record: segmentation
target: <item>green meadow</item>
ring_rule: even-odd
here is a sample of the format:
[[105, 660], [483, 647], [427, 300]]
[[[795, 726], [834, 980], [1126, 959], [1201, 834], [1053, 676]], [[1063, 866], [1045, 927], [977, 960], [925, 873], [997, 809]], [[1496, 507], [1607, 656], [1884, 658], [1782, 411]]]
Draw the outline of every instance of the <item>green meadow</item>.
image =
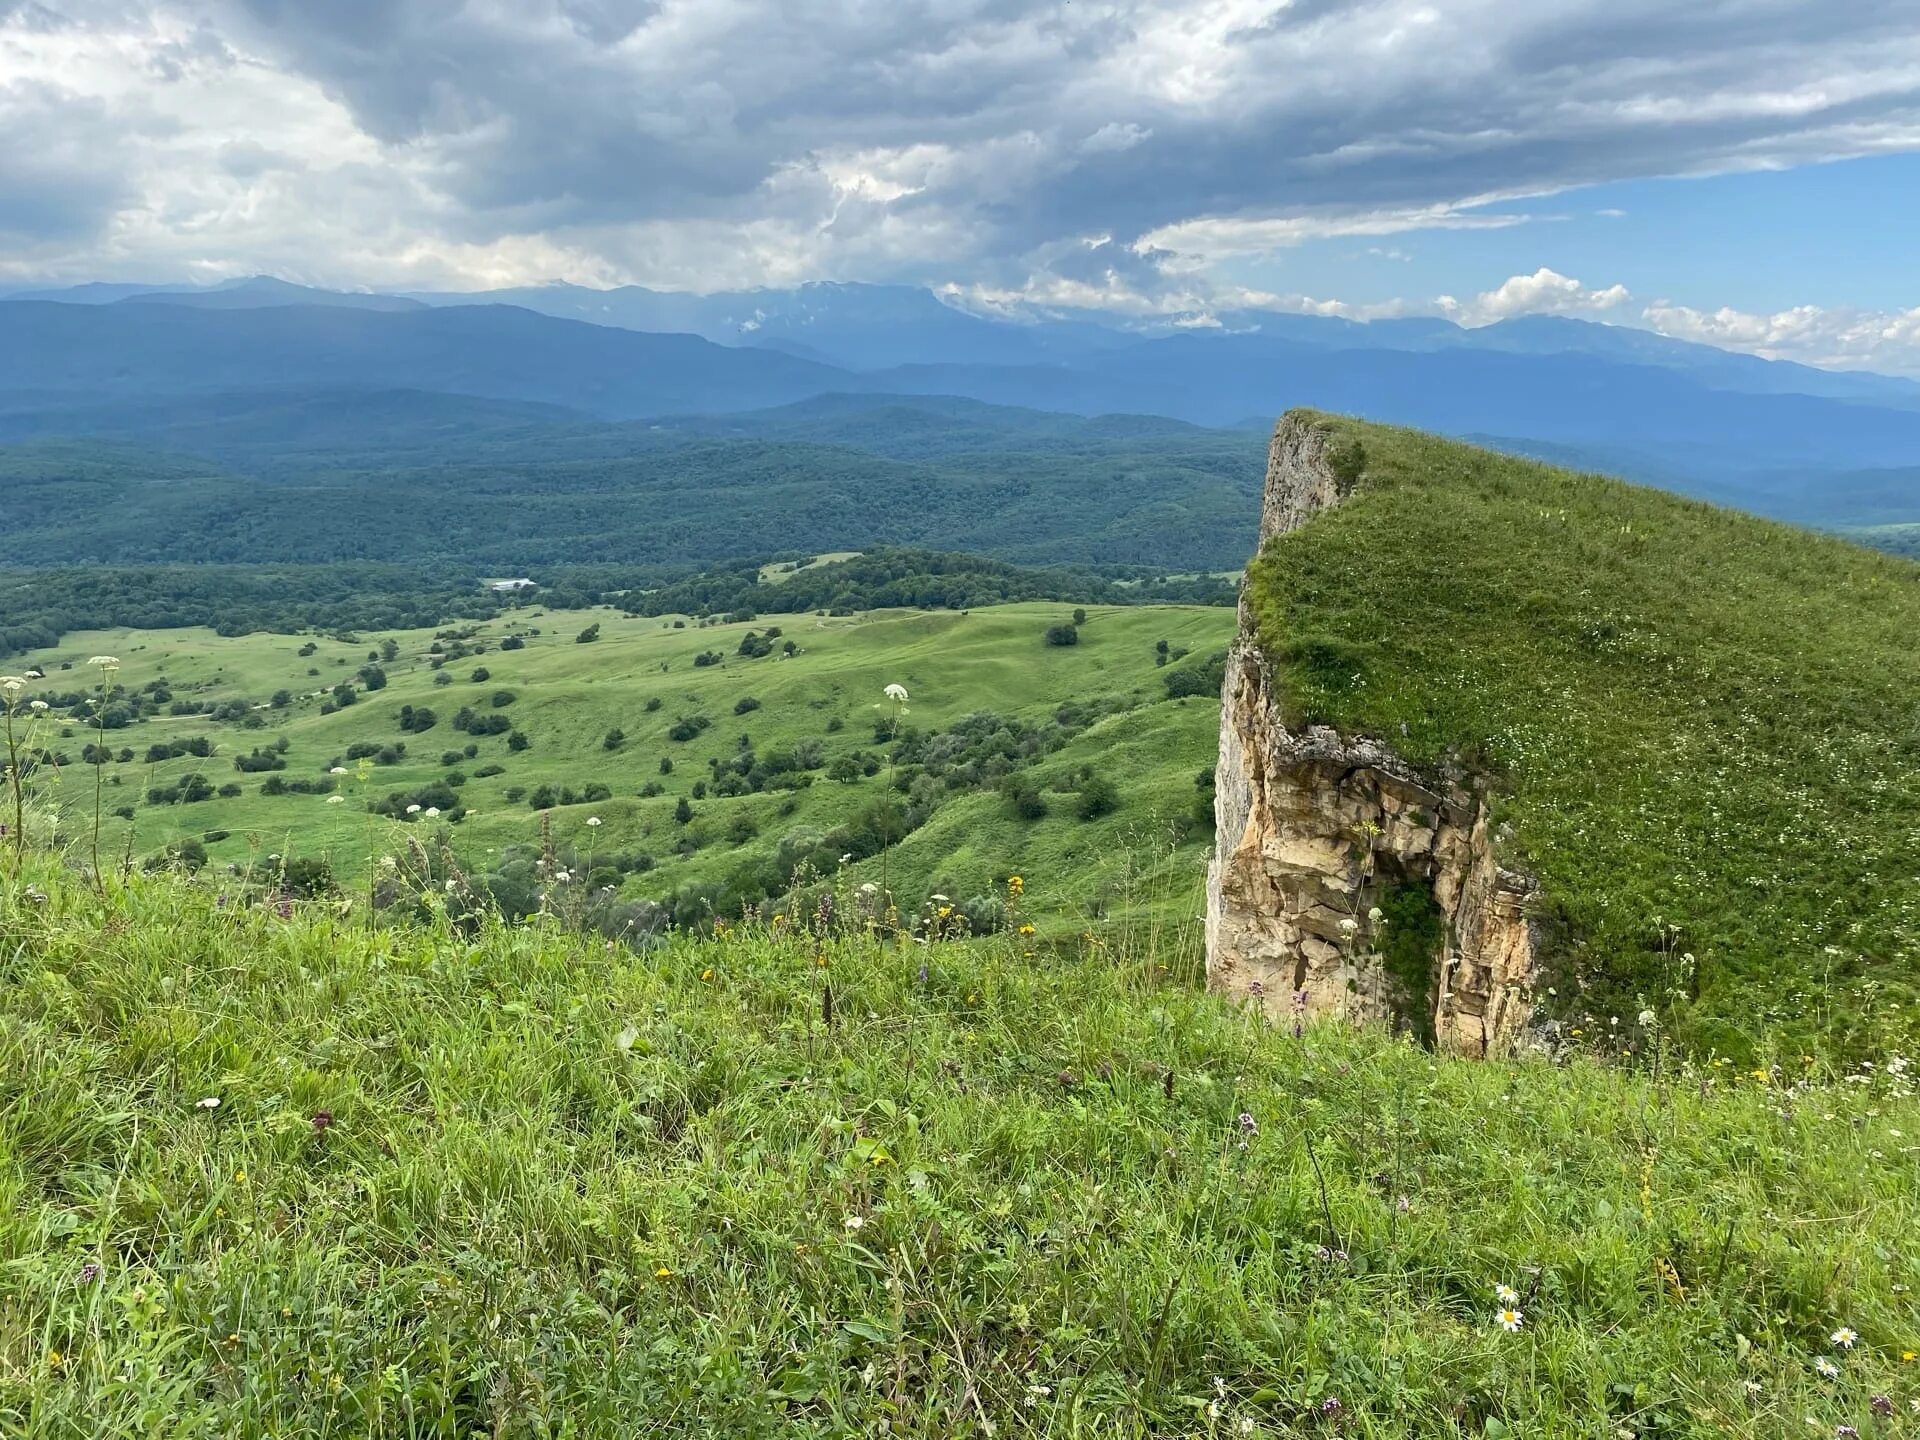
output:
[[[115, 683], [131, 692], [163, 679], [176, 701], [249, 703], [250, 722], [159, 714], [105, 734], [107, 747], [136, 757], [104, 766], [102, 855], [139, 861], [185, 841], [201, 843], [212, 865], [262, 872], [272, 856], [322, 858], [349, 892], [379, 857], [444, 822], [370, 815], [383, 799], [453, 779], [464, 814], [449, 837], [466, 866], [483, 870], [513, 847], [562, 846], [593, 871], [605, 857], [647, 856], [651, 868], [615, 876], [623, 898], [665, 898], [684, 885], [712, 884], [789, 837], [828, 834], [911, 778], [890, 764], [901, 736], [935, 735], [985, 711], [1035, 729], [1054, 747], [1023, 768], [1047, 801], [1045, 817], [1023, 820], [990, 784], [941, 797], [918, 828], [897, 838], [883, 864], [906, 909], [935, 892], [961, 897], [997, 894], [1009, 874], [1023, 874], [1036, 912], [1079, 921], [1142, 905], [1196, 917], [1200, 857], [1211, 835], [1195, 822], [1207, 794], [1195, 781], [1212, 766], [1218, 707], [1208, 696], [1170, 699], [1162, 677], [1225, 649], [1234, 615], [1222, 607], [1093, 607], [1070, 647], [1045, 644], [1046, 628], [1069, 620], [1073, 606], [1022, 603], [964, 612], [881, 611], [834, 618], [811, 614], [707, 625], [684, 617], [632, 618], [611, 610], [513, 613], [480, 625], [450, 628], [471, 652], [449, 660], [434, 630], [356, 633], [351, 639], [173, 630], [70, 634], [59, 648], [8, 662], [45, 671], [50, 694], [98, 686], [87, 659], [104, 652], [122, 661]], [[59, 808], [63, 835], [91, 834], [95, 776], [79, 759], [93, 732], [75, 723], [41, 732], [70, 762], [40, 776], [39, 797]], [[719, 796], [712, 766], [743, 754], [743, 741], [758, 755], [816, 748], [804, 787]], [[1115, 804], [1095, 819], [1079, 819], [1073, 787], [1089, 766], [1112, 782]], [[193, 803], [146, 803], [192, 776], [242, 792]], [[285, 771], [238, 773], [233, 759], [284, 740]], [[452, 728], [461, 707], [510, 721], [511, 732], [477, 737]], [[262, 794], [270, 779], [320, 781], [337, 765], [334, 794]], [[213, 754], [146, 762], [151, 745], [208, 737]], [[362, 764], [349, 757], [353, 744], [406, 745], [399, 763]], [[356, 674], [390, 640], [385, 688], [368, 692]], [[606, 797], [533, 807], [542, 785], [581, 795], [597, 783]], [[405, 706], [434, 712], [432, 729], [403, 734], [399, 715]], [[748, 659], [740, 641], [779, 628], [772, 653]], [[359, 689], [357, 702], [324, 714], [331, 688], [344, 682]], [[708, 722], [691, 740], [668, 738], [681, 720]], [[883, 696], [891, 683], [910, 695], [902, 715]], [[871, 772], [828, 777], [844, 755]], [[883, 862], [875, 856], [848, 867], [877, 880]], [[1081, 712], [1069, 730], [1056, 720], [1063, 705]], [[1156, 664], [1161, 641], [1184, 658]], [[507, 635], [523, 636], [523, 649], [500, 650]]]

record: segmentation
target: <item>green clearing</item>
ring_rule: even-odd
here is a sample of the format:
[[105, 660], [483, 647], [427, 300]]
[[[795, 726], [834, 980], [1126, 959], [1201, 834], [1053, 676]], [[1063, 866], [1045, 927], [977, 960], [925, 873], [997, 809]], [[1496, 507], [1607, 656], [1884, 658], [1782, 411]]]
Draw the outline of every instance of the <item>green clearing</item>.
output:
[[1828, 538], [1597, 476], [1579, 475], [1406, 431], [1325, 418], [1356, 482], [1346, 502], [1269, 545], [1250, 569], [1249, 591], [1291, 718], [1388, 738], [1406, 758], [1433, 768], [1459, 762], [1496, 776], [1498, 820], [1513, 826], [1512, 853], [1539, 878], [1562, 1006], [1592, 1025], [1654, 1004], [1702, 1049], [1868, 1052], [1915, 1043], [1920, 1008], [1920, 565]]
[[[163, 676], [176, 700], [265, 702], [281, 688], [296, 696], [288, 708], [255, 710], [261, 729], [194, 716], [157, 716], [106, 734], [109, 747], [136, 759], [106, 766], [106, 809], [133, 805], [133, 822], [107, 816], [102, 852], [141, 857], [201, 836], [215, 864], [262, 870], [269, 855], [324, 857], [347, 889], [359, 888], [370, 854], [389, 853], [403, 824], [368, 815], [368, 804], [460, 774], [459, 802], [472, 811], [452, 831], [464, 862], [483, 870], [512, 847], [539, 843], [541, 815], [528, 803], [537, 788], [607, 785], [612, 798], [550, 807], [551, 838], [583, 859], [646, 853], [654, 868], [625, 877], [623, 897], [668, 897], [684, 885], [713, 885], [794, 834], [829, 834], [887, 793], [884, 686], [898, 682], [912, 695], [901, 729], [938, 733], [984, 711], [1031, 724], [1062, 743], [1027, 771], [1049, 798], [1047, 818], [1023, 822], [992, 789], [948, 795], [887, 857], [888, 881], [908, 909], [936, 890], [958, 898], [997, 895], [1008, 873], [1024, 873], [1035, 912], [1077, 922], [1140, 906], [1197, 917], [1200, 862], [1211, 831], [1194, 823], [1216, 742], [1217, 706], [1204, 698], [1168, 699], [1154, 650], [1160, 640], [1193, 653], [1170, 668], [1199, 663], [1228, 643], [1233, 612], [1209, 607], [1091, 607], [1077, 646], [1046, 646], [1041, 635], [1074, 607], [1041, 602], [958, 612], [883, 611], [831, 619], [807, 613], [704, 626], [683, 617], [631, 618], [612, 610], [516, 613], [467, 628], [486, 649], [432, 668], [435, 631], [361, 632], [352, 640], [261, 634], [226, 639], [203, 629], [84, 633], [8, 664], [45, 669], [49, 694], [98, 685], [86, 658], [104, 652], [121, 658], [118, 684], [132, 692]], [[803, 789], [698, 799], [695, 786], [713, 787], [710, 761], [736, 758], [744, 734], [760, 756], [816, 742], [822, 762]], [[273, 775], [236, 773], [233, 758], [285, 738], [286, 779], [321, 780], [355, 742], [406, 743], [406, 759], [339, 780], [344, 804], [316, 794], [262, 795]], [[94, 775], [79, 758], [92, 733], [74, 724], [54, 744], [72, 761], [41, 790], [71, 837], [91, 827]], [[322, 689], [349, 680], [386, 639], [398, 645], [385, 688], [325, 715]], [[1118, 808], [1094, 820], [1077, 819], [1071, 784], [1090, 765], [1118, 787]], [[243, 788], [239, 797], [153, 806], [141, 797], [194, 775]], [[514, 753], [505, 734], [475, 738], [452, 727], [459, 708], [507, 716], [531, 747]], [[145, 763], [149, 745], [207, 735], [215, 754]], [[773, 624], [798, 653], [743, 657], [741, 639]], [[827, 777], [832, 760], [862, 755], [882, 768], [849, 781]], [[437, 723], [424, 733], [401, 733], [401, 707], [431, 708]], [[712, 724], [693, 740], [668, 739], [676, 720], [702, 715]], [[1062, 729], [1054, 718], [1062, 705], [1086, 706], [1088, 723]], [[471, 742], [478, 754], [446, 766], [440, 757]], [[871, 858], [848, 868], [877, 881], [882, 862]], [[525, 633], [524, 649], [500, 651], [500, 639]], [[688, 825], [673, 818], [682, 798], [695, 812]], [[575, 637], [597, 623], [599, 639], [583, 645]], [[496, 691], [515, 698], [496, 711]]]
[[[140, 876], [97, 897], [68, 865], [36, 852], [0, 878], [0, 1433], [29, 1440], [177, 1437], [972, 1436], [1745, 1437], [1909, 1434], [1920, 1396], [1915, 1101], [1901, 1069], [1746, 1073], [1660, 1054], [1650, 1065], [1459, 1062], [1333, 1023], [1295, 1036], [1199, 991], [1191, 948], [1154, 946], [1138, 928], [1036, 958], [1014, 936], [930, 946], [781, 940], [753, 927], [636, 954], [540, 926], [362, 928], [327, 905], [239, 906], [174, 876]], [[1519, 1292], [1517, 1333], [1497, 1321], [1499, 1285]]]

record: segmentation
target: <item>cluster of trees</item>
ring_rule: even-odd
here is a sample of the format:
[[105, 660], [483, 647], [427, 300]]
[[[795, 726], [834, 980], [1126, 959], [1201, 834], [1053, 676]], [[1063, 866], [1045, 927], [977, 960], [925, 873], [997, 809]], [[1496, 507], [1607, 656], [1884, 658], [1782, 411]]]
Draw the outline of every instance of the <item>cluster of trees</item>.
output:
[[820, 611], [843, 614], [880, 607], [967, 609], [1008, 602], [1043, 600], [1106, 604], [1181, 603], [1230, 604], [1234, 595], [1232, 584], [1210, 576], [1172, 578], [1136, 572], [1101, 573], [1092, 569], [1023, 567], [975, 555], [888, 546], [839, 562], [787, 572], [772, 584], [760, 578], [768, 559], [738, 562], [628, 598], [628, 613], [653, 616], [679, 613], [750, 618], [755, 615]]

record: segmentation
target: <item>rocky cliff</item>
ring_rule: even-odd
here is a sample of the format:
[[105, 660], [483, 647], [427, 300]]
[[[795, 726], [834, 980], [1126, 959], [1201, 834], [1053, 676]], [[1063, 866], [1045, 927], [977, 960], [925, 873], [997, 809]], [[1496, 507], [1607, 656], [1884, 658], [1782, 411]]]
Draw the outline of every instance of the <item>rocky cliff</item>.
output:
[[[1329, 1015], [1401, 1024], [1442, 1047], [1474, 1056], [1512, 1049], [1531, 1017], [1536, 944], [1527, 906], [1534, 888], [1528, 878], [1501, 866], [1483, 784], [1467, 773], [1420, 775], [1380, 740], [1315, 727], [1296, 733], [1282, 718], [1274, 660], [1263, 651], [1244, 597], [1240, 633], [1230, 653], [1224, 686], [1216, 801], [1216, 845], [1207, 883], [1207, 972], [1212, 988], [1256, 1000], [1276, 1019]], [[1263, 503], [1260, 546], [1337, 504], [1363, 476], [1364, 455], [1339, 448], [1312, 415], [1295, 411], [1281, 420], [1273, 437]]]

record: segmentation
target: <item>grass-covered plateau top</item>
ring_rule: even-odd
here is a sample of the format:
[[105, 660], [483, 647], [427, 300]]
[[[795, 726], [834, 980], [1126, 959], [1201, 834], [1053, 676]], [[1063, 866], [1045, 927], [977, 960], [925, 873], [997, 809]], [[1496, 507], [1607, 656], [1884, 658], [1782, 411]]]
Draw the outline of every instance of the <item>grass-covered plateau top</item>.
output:
[[1491, 777], [1508, 860], [1540, 879], [1553, 1001], [1583, 1027], [1605, 1028], [1652, 1005], [1698, 1043], [1731, 1051], [1872, 1050], [1911, 1044], [1920, 1016], [1920, 566], [1817, 535], [1597, 476], [1572, 473], [1408, 431], [1326, 417], [1337, 448], [1358, 460], [1358, 480], [1345, 502], [1265, 546], [1247, 587], [1262, 646], [1275, 658], [1287, 718], [1383, 738], [1416, 765], [1463, 764]]

